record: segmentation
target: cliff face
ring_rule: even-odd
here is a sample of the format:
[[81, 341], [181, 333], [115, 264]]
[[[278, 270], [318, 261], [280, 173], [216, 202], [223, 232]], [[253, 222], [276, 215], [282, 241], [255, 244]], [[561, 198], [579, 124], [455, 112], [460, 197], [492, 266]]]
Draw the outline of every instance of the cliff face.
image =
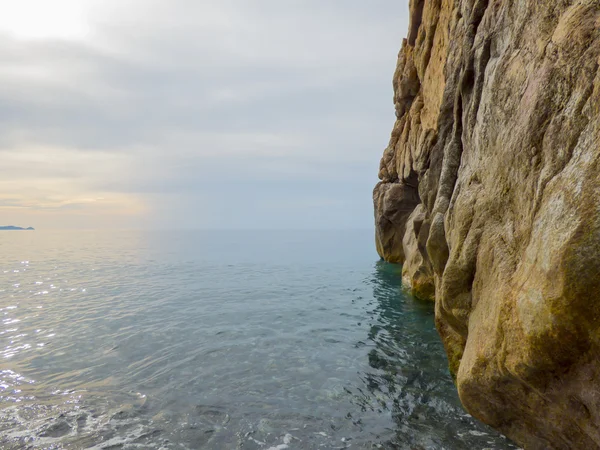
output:
[[403, 280], [418, 296], [435, 299], [436, 320], [463, 403], [471, 414], [498, 429], [529, 449], [600, 449], [600, 0], [410, 0], [411, 20], [408, 38], [403, 43], [393, 84], [397, 120], [388, 147], [384, 153], [374, 194], [377, 248], [383, 259], [403, 264]]

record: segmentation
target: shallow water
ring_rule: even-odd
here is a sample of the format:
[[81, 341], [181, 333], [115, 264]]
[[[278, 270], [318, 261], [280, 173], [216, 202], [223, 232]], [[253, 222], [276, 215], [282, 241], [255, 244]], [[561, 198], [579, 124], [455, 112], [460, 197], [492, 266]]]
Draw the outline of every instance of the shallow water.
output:
[[377, 261], [370, 232], [35, 232], [0, 232], [0, 444], [1, 448], [237, 449], [320, 449], [350, 448], [453, 449], [513, 448], [507, 440], [467, 415], [461, 407], [447, 369], [443, 348], [434, 328], [432, 305], [415, 300], [402, 291], [397, 267]]

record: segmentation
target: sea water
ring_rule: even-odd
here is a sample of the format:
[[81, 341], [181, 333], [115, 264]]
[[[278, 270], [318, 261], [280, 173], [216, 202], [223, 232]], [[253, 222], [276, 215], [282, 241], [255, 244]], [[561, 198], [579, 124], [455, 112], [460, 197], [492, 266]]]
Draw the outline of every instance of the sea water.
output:
[[412, 298], [401, 288], [399, 267], [380, 262], [373, 249], [372, 231], [230, 231], [98, 232], [13, 231], [0, 233], [0, 447], [4, 449], [34, 448], [159, 449], [250, 449], [254, 450], [372, 448], [427, 449], [498, 449], [515, 448], [503, 437], [476, 421], [462, 409], [448, 371], [444, 350], [434, 326], [433, 304]]

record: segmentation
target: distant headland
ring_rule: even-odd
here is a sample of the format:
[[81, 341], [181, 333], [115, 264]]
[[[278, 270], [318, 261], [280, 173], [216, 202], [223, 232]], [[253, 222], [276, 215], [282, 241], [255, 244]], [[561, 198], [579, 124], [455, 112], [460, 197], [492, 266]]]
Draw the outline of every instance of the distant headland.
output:
[[35, 229], [32, 227], [25, 228], [21, 227], [13, 226], [0, 226], [0, 231], [11, 231], [20, 230], [31, 231]]

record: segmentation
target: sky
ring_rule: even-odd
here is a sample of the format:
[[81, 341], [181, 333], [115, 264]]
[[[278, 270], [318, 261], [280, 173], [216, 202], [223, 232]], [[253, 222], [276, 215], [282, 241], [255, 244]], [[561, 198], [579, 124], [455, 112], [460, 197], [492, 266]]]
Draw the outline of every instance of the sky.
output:
[[0, 0], [0, 225], [34, 226], [38, 229], [216, 229], [352, 229], [373, 227], [372, 189], [377, 181], [378, 165], [395, 120], [391, 79], [408, 21], [408, 0], [35, 0]]

